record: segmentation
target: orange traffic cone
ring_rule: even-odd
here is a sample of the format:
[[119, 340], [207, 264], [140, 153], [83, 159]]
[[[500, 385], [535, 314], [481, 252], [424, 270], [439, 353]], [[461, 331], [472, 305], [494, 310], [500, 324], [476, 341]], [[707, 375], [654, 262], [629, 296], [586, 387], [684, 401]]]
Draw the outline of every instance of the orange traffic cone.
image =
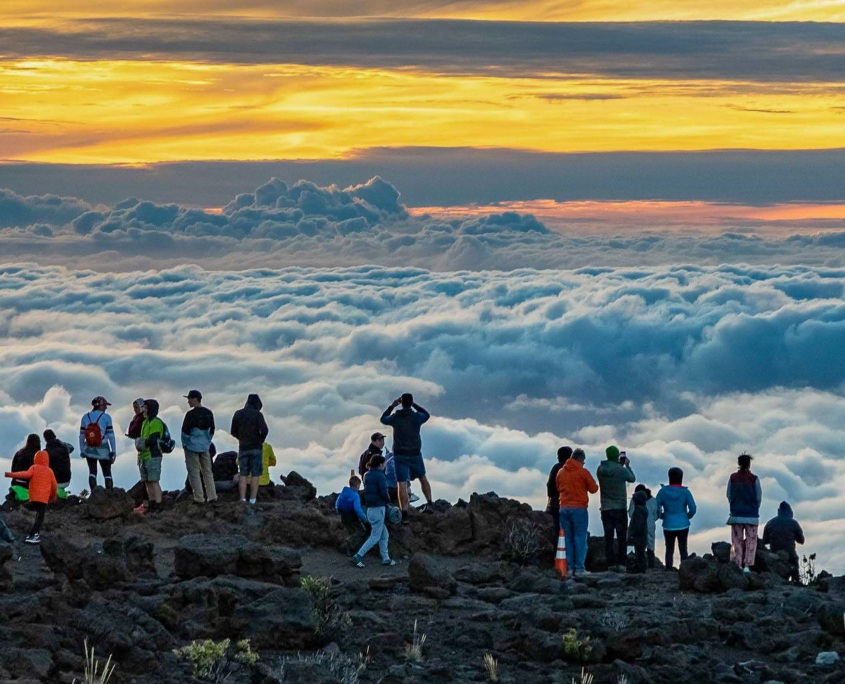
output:
[[565, 546], [564, 532], [562, 528], [559, 533], [558, 542], [554, 566], [562, 577], [568, 577], [568, 569]]

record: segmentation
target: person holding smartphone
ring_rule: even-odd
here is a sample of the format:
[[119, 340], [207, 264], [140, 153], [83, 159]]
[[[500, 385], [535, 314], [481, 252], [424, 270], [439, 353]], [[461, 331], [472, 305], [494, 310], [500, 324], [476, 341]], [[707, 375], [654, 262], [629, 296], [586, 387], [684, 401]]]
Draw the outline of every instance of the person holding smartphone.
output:
[[[614, 444], [606, 448], [606, 460], [599, 465], [596, 473], [600, 491], [601, 517], [604, 534], [607, 564], [609, 569], [615, 566], [618, 571], [626, 571], [628, 518], [627, 511], [628, 498], [627, 493], [627, 483], [637, 481], [625, 451], [621, 452]], [[616, 541], [616, 547], [614, 550], [614, 537]]]

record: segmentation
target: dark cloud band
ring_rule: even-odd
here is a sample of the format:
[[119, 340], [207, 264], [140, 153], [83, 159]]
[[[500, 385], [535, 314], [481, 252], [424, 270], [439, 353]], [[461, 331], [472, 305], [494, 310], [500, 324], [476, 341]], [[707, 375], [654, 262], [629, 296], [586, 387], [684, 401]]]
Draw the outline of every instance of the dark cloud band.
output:
[[298, 64], [417, 69], [458, 74], [478, 73], [525, 77], [545, 77], [551, 74], [602, 76], [612, 78], [786, 82], [838, 82], [845, 71], [845, 24], [746, 22], [552, 23], [434, 20], [277, 21], [115, 19], [67, 23], [58, 29], [14, 28], [0, 30], [4, 59], [56, 56], [74, 59], [185, 60], [241, 64]]

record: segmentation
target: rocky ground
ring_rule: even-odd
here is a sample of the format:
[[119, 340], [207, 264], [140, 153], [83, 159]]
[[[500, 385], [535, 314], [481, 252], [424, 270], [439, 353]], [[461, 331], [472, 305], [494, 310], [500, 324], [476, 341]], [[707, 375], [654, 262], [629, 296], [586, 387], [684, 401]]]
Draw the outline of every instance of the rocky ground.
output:
[[131, 514], [135, 492], [97, 490], [87, 501], [73, 499], [49, 511], [41, 547], [22, 544], [33, 514], [5, 503], [2, 515], [20, 540], [0, 548], [0, 682], [68, 684], [85, 679], [85, 639], [101, 667], [110, 654], [116, 666], [111, 683], [159, 684], [176, 682], [283, 683], [543, 682], [664, 683], [845, 682], [845, 667], [835, 654], [845, 652], [845, 577], [823, 577], [809, 588], [785, 583], [783, 559], [763, 553], [757, 558], [760, 571], [748, 579], [726, 560], [725, 545], [714, 545], [714, 553], [688, 560], [679, 571], [653, 570], [644, 575], [604, 572], [601, 540], [592, 540], [587, 566], [595, 572], [579, 580], [561, 580], [552, 569], [551, 522], [547, 515], [493, 494], [473, 495], [469, 502], [438, 502], [434, 513], [413, 515], [412, 525], [391, 527], [391, 552], [399, 565], [384, 569], [372, 551], [363, 570], [353, 567], [345, 553], [345, 534], [333, 510], [334, 495], [318, 498], [311, 484], [292, 472], [284, 484], [262, 492], [258, 507], [245, 506], [232, 499], [205, 508], [167, 494], [164, 510], [148, 517]]

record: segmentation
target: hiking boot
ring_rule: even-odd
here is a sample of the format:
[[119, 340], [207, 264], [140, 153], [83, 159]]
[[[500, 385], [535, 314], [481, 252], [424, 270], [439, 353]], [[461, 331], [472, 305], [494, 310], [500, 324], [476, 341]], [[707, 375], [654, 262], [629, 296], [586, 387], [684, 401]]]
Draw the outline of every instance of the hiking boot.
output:
[[364, 564], [361, 556], [356, 553], [352, 556], [351, 561], [355, 566], [359, 568], [363, 568]]
[[385, 566], [395, 566], [397, 565], [396, 561], [388, 558], [389, 559], [382, 560], [382, 565]]
[[25, 543], [34, 544], [39, 544], [41, 540], [40, 534], [36, 532], [35, 534], [29, 535], [25, 539]]

